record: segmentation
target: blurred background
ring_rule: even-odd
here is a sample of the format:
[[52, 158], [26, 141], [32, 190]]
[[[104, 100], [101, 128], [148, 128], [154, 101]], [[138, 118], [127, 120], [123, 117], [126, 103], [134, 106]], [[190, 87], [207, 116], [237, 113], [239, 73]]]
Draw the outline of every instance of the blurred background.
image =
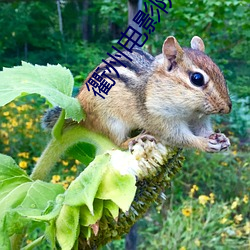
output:
[[[131, 249], [249, 249], [250, 245], [249, 199], [250, 187], [250, 155], [249, 151], [250, 145], [250, 68], [250, 1], [226, 0], [207, 0], [197, 1], [178, 0], [172, 2], [172, 7], [168, 15], [160, 11], [161, 21], [156, 26], [143, 48], [153, 55], [160, 54], [164, 39], [171, 34], [177, 38], [181, 46], [189, 47], [191, 38], [196, 34], [204, 40], [207, 53], [219, 66], [225, 75], [233, 102], [233, 109], [230, 115], [214, 117], [214, 128], [219, 129], [229, 137], [232, 145], [230, 151], [218, 154], [208, 154], [193, 150], [183, 151], [186, 158], [182, 172], [174, 179], [171, 189], [165, 191], [165, 200], [153, 205], [145, 217], [138, 222], [134, 235], [137, 239], [132, 241]], [[131, 0], [121, 0], [117, 1], [107, 0], [60, 0], [28, 1], [14, 0], [12, 1], [0, 1], [0, 68], [18, 65], [23, 61], [42, 65], [59, 63], [70, 69], [75, 79], [76, 87], [80, 87], [87, 75], [106, 57], [107, 52], [113, 53], [112, 48], [128, 26], [128, 13], [132, 11], [131, 6], [143, 1]], [[0, 109], [0, 153], [9, 154], [29, 173], [50, 137], [40, 128], [40, 119], [47, 106], [39, 96], [29, 96], [18, 100]], [[61, 183], [66, 187], [84, 168], [81, 163], [65, 157], [51, 176], [51, 182]], [[125, 239], [106, 245], [105, 249], [125, 249]], [[35, 228], [25, 241], [32, 241], [40, 232]], [[48, 249], [46, 245], [42, 249]]]

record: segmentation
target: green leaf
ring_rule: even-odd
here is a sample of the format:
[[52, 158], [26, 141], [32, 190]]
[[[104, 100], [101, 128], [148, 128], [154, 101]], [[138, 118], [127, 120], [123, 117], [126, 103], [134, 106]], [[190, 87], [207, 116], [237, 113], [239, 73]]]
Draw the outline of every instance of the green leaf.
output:
[[31, 182], [31, 181], [28, 177], [24, 176], [16, 176], [18, 177], [13, 177], [0, 181], [0, 202], [2, 198], [3, 198], [14, 189], [18, 186], [22, 184], [23, 183], [27, 182]]
[[21, 176], [25, 176], [28, 178], [27, 174], [21, 169], [11, 157], [6, 155], [0, 154], [0, 181], [3, 180], [14, 177]]
[[121, 175], [118, 171], [111, 167], [110, 166], [105, 174], [99, 187], [98, 191], [96, 195], [96, 198], [102, 199], [111, 200], [121, 208], [124, 212], [128, 211], [131, 204], [134, 198], [136, 190], [136, 180], [134, 176], [129, 174], [123, 175]]
[[56, 237], [62, 249], [67, 250], [71, 250], [73, 247], [78, 236], [79, 232], [79, 220], [80, 208], [78, 207], [74, 207], [66, 205], [64, 205], [61, 210], [59, 216], [56, 221]]
[[52, 130], [52, 133], [53, 137], [57, 139], [57, 140], [61, 138], [63, 128], [65, 120], [65, 111], [66, 110], [62, 109], [61, 113]]
[[93, 203], [96, 193], [105, 173], [108, 168], [110, 164], [110, 154], [102, 154], [104, 155], [97, 156], [93, 162], [73, 181], [65, 193], [65, 197], [64, 204], [72, 206], [78, 206], [87, 205], [87, 206], [93, 215]]
[[117, 219], [119, 214], [119, 208], [113, 201], [109, 200], [104, 200], [104, 202], [103, 207], [107, 209], [110, 213], [114, 219]]
[[41, 236], [35, 240], [31, 242], [31, 243], [26, 246], [22, 248], [20, 249], [22, 250], [30, 250], [35, 249], [35, 247], [39, 246], [44, 240], [45, 237], [43, 236], [45, 235]]
[[29, 209], [35, 209], [41, 212], [47, 207], [47, 203], [51, 200], [55, 200], [56, 196], [59, 194], [64, 193], [64, 189], [61, 185], [50, 183], [43, 182], [39, 180], [38, 180], [34, 182], [33, 182], [28, 191], [26, 196], [23, 201], [20, 205], [20, 208], [22, 208], [26, 209], [27, 213]]
[[46, 98], [51, 104], [55, 106], [59, 106], [66, 110], [66, 118], [71, 118], [74, 120], [78, 121], [78, 122], [84, 118], [84, 115], [80, 104], [76, 98], [71, 97], [73, 89], [74, 80], [70, 71], [64, 67], [60, 65], [49, 65], [45, 66], [33, 65], [22, 61], [22, 66], [17, 66], [13, 68], [4, 68], [2, 72], [0, 72], [0, 107], [8, 103], [13, 100], [18, 96], [36, 93]]
[[93, 205], [94, 210], [94, 214], [92, 214], [86, 205], [80, 207], [80, 225], [83, 226], [87, 226], [95, 224], [102, 216], [103, 212], [103, 200], [95, 199]]
[[86, 165], [87, 165], [91, 162], [92, 162], [95, 157], [96, 152], [96, 148], [91, 144], [83, 142], [78, 142], [80, 143], [75, 144], [69, 148], [66, 152], [66, 154], [78, 160]]

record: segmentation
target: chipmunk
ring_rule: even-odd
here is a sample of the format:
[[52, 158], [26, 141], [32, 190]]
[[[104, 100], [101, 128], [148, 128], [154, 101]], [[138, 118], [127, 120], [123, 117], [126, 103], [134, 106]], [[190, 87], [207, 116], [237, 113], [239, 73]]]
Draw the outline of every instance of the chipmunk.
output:
[[[118, 146], [127, 145], [129, 135], [132, 130], [141, 129], [163, 144], [180, 147], [190, 147], [209, 152], [217, 152], [229, 148], [230, 142], [224, 134], [214, 132], [210, 121], [210, 114], [226, 114], [230, 112], [232, 106], [225, 80], [218, 66], [204, 53], [205, 47], [202, 39], [195, 35], [191, 41], [191, 48], [181, 48], [175, 37], [169, 35], [164, 42], [162, 48], [162, 54], [155, 57], [138, 48], [133, 48], [133, 53], [125, 52], [133, 61], [124, 58], [123, 63], [128, 67], [115, 66], [121, 77], [119, 78], [114, 74], [108, 75], [117, 82], [111, 89], [105, 99], [94, 95], [93, 91], [88, 91], [86, 84], [93, 72], [88, 75], [77, 97], [86, 114], [86, 120], [81, 124], [89, 129], [103, 134], [110, 138]], [[106, 64], [101, 63], [98, 70], [105, 70]]]

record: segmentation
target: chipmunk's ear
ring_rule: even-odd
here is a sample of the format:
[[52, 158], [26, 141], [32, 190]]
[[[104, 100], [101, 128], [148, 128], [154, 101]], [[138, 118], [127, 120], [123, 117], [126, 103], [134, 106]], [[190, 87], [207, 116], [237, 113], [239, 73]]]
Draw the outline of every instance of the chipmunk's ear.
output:
[[162, 49], [163, 56], [168, 59], [171, 64], [173, 63], [171, 62], [177, 62], [181, 60], [182, 60], [183, 54], [184, 53], [182, 49], [177, 41], [175, 37], [171, 36], [169, 36], [164, 42]]
[[199, 50], [203, 52], [205, 51], [205, 46], [203, 41], [200, 37], [196, 36], [194, 36], [191, 41], [191, 48], [194, 49]]

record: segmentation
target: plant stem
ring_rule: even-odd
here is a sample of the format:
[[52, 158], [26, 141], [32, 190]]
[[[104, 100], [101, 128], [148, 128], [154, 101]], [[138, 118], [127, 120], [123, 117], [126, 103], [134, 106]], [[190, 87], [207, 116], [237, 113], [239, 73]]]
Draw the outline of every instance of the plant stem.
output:
[[119, 148], [109, 140], [101, 135], [91, 131], [81, 126], [76, 125], [68, 128], [64, 130], [60, 138], [52, 138], [44, 151], [38, 161], [30, 177], [34, 180], [40, 179], [41, 180], [46, 180], [46, 179], [58, 160], [59, 160], [62, 154], [71, 146], [79, 142], [84, 142], [92, 144], [95, 146], [97, 151], [96, 154], [97, 155], [101, 154], [108, 150]]

